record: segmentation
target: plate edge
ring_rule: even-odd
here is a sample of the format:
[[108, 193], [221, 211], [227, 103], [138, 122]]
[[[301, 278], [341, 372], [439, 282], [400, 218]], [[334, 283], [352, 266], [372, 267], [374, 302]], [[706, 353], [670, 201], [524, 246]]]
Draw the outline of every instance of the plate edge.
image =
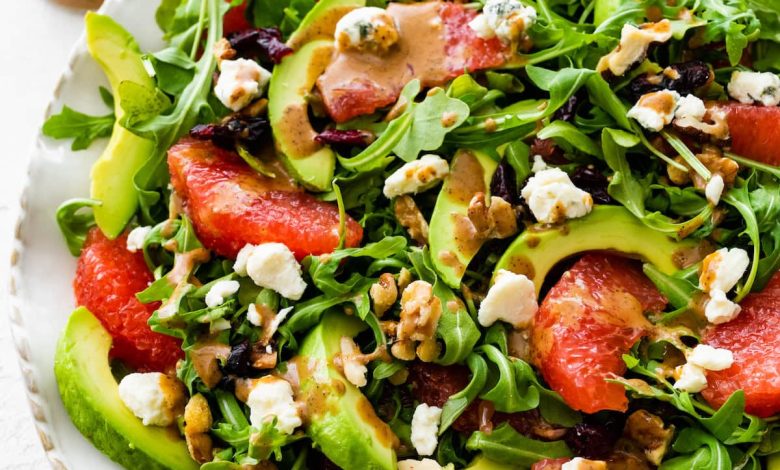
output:
[[[27, 152], [30, 156], [16, 209], [17, 213], [15, 218], [10, 256], [10, 265], [6, 289], [8, 296], [8, 316], [12, 339], [25, 389], [28, 405], [32, 414], [34, 426], [45, 455], [54, 470], [68, 470], [69, 468], [65, 458], [56, 447], [48, 420], [46, 406], [42, 404], [43, 399], [39, 394], [38, 379], [40, 373], [30, 359], [28, 335], [22, 313], [22, 302], [18, 295], [18, 286], [21, 280], [21, 275], [19, 263], [24, 247], [22, 226], [26, 218], [28, 193], [30, 189], [30, 173], [34, 156], [43, 150], [41, 143], [42, 133], [38, 130], [32, 151]], [[65, 69], [58, 77], [54, 90], [43, 113], [44, 120], [51, 115], [53, 103], [59, 98], [66, 79], [73, 73], [75, 63], [86, 50], [86, 35], [83, 29], [70, 51]], [[106, 0], [96, 12], [104, 13], [115, 4], [119, 4], [123, 0]]]

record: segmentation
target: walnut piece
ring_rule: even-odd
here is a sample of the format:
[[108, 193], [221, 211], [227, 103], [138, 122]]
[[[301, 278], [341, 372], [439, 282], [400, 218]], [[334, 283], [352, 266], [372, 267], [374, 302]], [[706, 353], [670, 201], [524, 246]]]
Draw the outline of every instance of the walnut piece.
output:
[[495, 196], [491, 197], [488, 205], [484, 193], [480, 192], [474, 195], [469, 204], [468, 209], [468, 218], [474, 226], [478, 237], [484, 239], [488, 239], [492, 238], [501, 239], [514, 235], [518, 231], [516, 215], [511, 204], [502, 198]]
[[398, 297], [398, 290], [396, 286], [395, 279], [393, 275], [389, 273], [383, 273], [379, 278], [378, 282], [374, 284], [370, 287], [369, 294], [373, 303], [374, 313], [380, 318], [389, 310], [396, 301]]
[[[425, 362], [430, 362], [438, 355], [440, 347], [435, 339], [436, 328], [442, 312], [442, 305], [440, 299], [433, 294], [433, 288], [430, 283], [419, 280], [411, 283], [403, 292], [401, 300], [401, 313], [396, 335], [397, 341], [392, 347], [391, 351], [393, 355], [403, 360], [413, 360], [415, 355]], [[420, 342], [415, 351], [413, 342]]]
[[[738, 163], [731, 159], [723, 156], [721, 150], [716, 146], [707, 144], [702, 147], [702, 152], [695, 155], [711, 173], [721, 175], [727, 187], [732, 186], [736, 178], [739, 168]], [[683, 171], [671, 166], [667, 166], [667, 173], [671, 181], [677, 185], [684, 185], [693, 182], [694, 187], [703, 190], [706, 186], [707, 182], [697, 174], [691, 170], [682, 158], [678, 156], [674, 159], [688, 168], [688, 171]]]
[[630, 415], [627, 420], [624, 430], [624, 436], [632, 440], [641, 447], [646, 458], [654, 465], [659, 465], [669, 446], [674, 434], [674, 426], [664, 427], [664, 423], [661, 418], [644, 410], [638, 410]]
[[187, 445], [189, 452], [193, 459], [200, 463], [208, 462], [212, 460], [212, 454], [213, 444], [211, 438], [208, 433], [212, 425], [212, 415], [207, 400], [200, 394], [196, 394], [191, 397], [185, 408], [184, 415], [184, 432]]
[[426, 245], [428, 241], [429, 227], [427, 222], [412, 197], [408, 195], [403, 195], [396, 198], [394, 206], [394, 214], [400, 225], [407, 229], [410, 236], [420, 245]]

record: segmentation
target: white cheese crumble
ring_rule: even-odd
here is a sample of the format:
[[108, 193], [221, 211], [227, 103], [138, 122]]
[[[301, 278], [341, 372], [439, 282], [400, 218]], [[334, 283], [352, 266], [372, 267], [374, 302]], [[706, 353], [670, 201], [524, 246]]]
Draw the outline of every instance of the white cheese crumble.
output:
[[299, 409], [293, 398], [293, 391], [289, 382], [274, 376], [266, 376], [256, 381], [249, 394], [246, 402], [250, 409], [250, 421], [253, 427], [261, 428], [263, 423], [271, 421], [276, 418], [276, 429], [285, 434], [290, 434], [298, 427], [302, 425], [302, 421], [299, 415]]
[[538, 308], [535, 285], [524, 275], [505, 270], [499, 270], [495, 278], [495, 282], [480, 305], [478, 313], [478, 321], [483, 327], [487, 327], [500, 320], [510, 324], [515, 328], [520, 328], [529, 325]]
[[575, 457], [575, 458], [569, 461], [562, 464], [561, 470], [607, 470], [607, 465], [605, 461], [595, 460], [590, 460], [579, 457]]
[[152, 227], [148, 226], [141, 226], [133, 229], [128, 235], [126, 245], [127, 250], [134, 253], [143, 249], [144, 242], [146, 238], [152, 230]]
[[186, 399], [183, 386], [178, 380], [158, 372], [134, 373], [125, 376], [119, 383], [118, 390], [120, 398], [127, 408], [147, 426], [168, 426], [174, 423], [177, 417], [183, 413], [184, 405]]
[[233, 111], [239, 111], [261, 96], [270, 80], [272, 74], [254, 61], [241, 58], [236, 60], [223, 60], [220, 64], [220, 74], [214, 90], [216, 96], [225, 106]]
[[718, 371], [725, 370], [732, 366], [734, 358], [732, 352], [727, 349], [719, 348], [715, 348], [711, 346], [703, 344], [698, 344], [687, 356], [687, 362], [694, 365], [701, 367], [707, 370]]
[[721, 109], [713, 108], [709, 110], [709, 122], [705, 122], [708, 111], [703, 101], [694, 95], [690, 94], [680, 98], [677, 102], [677, 107], [675, 112], [674, 123], [678, 127], [695, 129], [718, 139], [727, 139], [729, 136], [729, 130], [725, 111]]
[[249, 276], [256, 285], [274, 290], [284, 297], [293, 300], [298, 300], [302, 297], [307, 285], [302, 276], [301, 266], [296, 260], [294, 255], [287, 246], [281, 243], [266, 243], [258, 245], [248, 244], [239, 251], [234, 266], [235, 272], [242, 276]]
[[679, 376], [674, 384], [674, 388], [689, 393], [697, 393], [703, 390], [707, 385], [707, 381], [704, 368], [691, 363], [687, 363], [679, 368]]
[[410, 459], [398, 461], [397, 466], [397, 470], [442, 470], [445, 468], [450, 468], [453, 466], [451, 464], [446, 467], [441, 467], [436, 460], [426, 458], [421, 460], [414, 460]]
[[399, 37], [394, 18], [383, 9], [375, 7], [363, 7], [352, 10], [341, 18], [337, 23], [334, 35], [338, 49], [342, 51], [353, 49], [364, 51], [384, 52], [398, 42]]
[[665, 126], [671, 123], [674, 118], [680, 96], [676, 91], [668, 90], [662, 90], [642, 95], [635, 105], [628, 111], [627, 116], [636, 120], [640, 125], [646, 129], [656, 132], [660, 131]]
[[223, 280], [215, 283], [208, 291], [205, 298], [205, 302], [208, 307], [215, 307], [223, 304], [226, 298], [238, 292], [240, 285], [237, 281], [231, 280]]
[[391, 198], [406, 194], [415, 194], [431, 188], [444, 178], [449, 172], [449, 166], [447, 161], [436, 155], [430, 154], [426, 154], [419, 159], [405, 164], [386, 179], [383, 190], [384, 195], [388, 198]]
[[651, 43], [664, 43], [672, 37], [671, 21], [665, 19], [656, 23], [648, 23], [637, 27], [626, 23], [622, 29], [619, 45], [607, 55], [602, 57], [596, 66], [599, 73], [609, 70], [614, 76], [621, 76], [630, 68], [644, 59]]
[[533, 155], [533, 164], [531, 168], [532, 173], [537, 173], [547, 169], [548, 167], [546, 163], [541, 155]]
[[731, 97], [742, 103], [749, 104], [758, 102], [766, 106], [777, 106], [780, 102], [780, 77], [774, 73], [766, 72], [752, 72], [734, 71], [728, 85], [728, 92]]
[[717, 174], [713, 174], [708, 182], [705, 187], [705, 195], [708, 202], [713, 205], [718, 205], [724, 189], [725, 187], [725, 183], [721, 175]]
[[522, 191], [522, 195], [537, 220], [542, 223], [556, 223], [568, 219], [582, 217], [591, 212], [593, 204], [592, 196], [574, 185], [567, 174], [558, 168], [549, 168], [539, 172], [529, 179]]
[[746, 251], [740, 248], [722, 248], [705, 257], [702, 263], [702, 271], [699, 278], [699, 287], [705, 292], [710, 292], [714, 290], [728, 292], [734, 287], [744, 274], [750, 262], [749, 257]]
[[483, 8], [482, 13], [478, 15], [469, 23], [469, 27], [482, 39], [491, 39], [497, 36], [503, 43], [511, 43], [519, 40], [535, 23], [537, 19], [537, 12], [533, 7], [524, 5], [519, 0], [488, 0]]
[[709, 294], [709, 298], [706, 303], [704, 309], [705, 316], [710, 323], [715, 324], [719, 324], [726, 323], [736, 318], [741, 311], [741, 306], [728, 298], [723, 290], [711, 290]]
[[438, 430], [442, 412], [441, 408], [422, 403], [418, 405], [414, 412], [411, 425], [411, 441], [415, 449], [419, 455], [424, 456], [432, 455], [438, 444]]

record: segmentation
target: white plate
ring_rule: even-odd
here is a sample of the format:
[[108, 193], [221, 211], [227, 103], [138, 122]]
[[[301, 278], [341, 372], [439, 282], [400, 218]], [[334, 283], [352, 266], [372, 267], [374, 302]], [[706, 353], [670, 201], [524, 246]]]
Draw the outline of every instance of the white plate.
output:
[[[39, 134], [30, 162], [28, 184], [21, 201], [21, 211], [12, 258], [10, 292], [12, 329], [37, 429], [53, 468], [101, 470], [120, 468], [92, 446], [73, 426], [61, 402], [53, 372], [54, 351], [58, 337], [74, 307], [72, 284], [76, 260], [69, 254], [55, 222], [55, 209], [66, 199], [88, 196], [90, 167], [106, 143], [97, 141], [88, 151], [72, 152], [68, 141], [54, 141]], [[83, 34], [72, 52], [68, 70], [62, 76], [45, 116], [59, 112], [64, 103], [86, 113], [106, 113], [106, 108], [99, 98], [98, 85], [108, 85], [101, 71], [88, 55]], [[133, 33], [144, 50], [159, 50], [162, 46], [161, 34], [153, 18], [159, 0], [108, 0], [99, 11], [112, 17]]]

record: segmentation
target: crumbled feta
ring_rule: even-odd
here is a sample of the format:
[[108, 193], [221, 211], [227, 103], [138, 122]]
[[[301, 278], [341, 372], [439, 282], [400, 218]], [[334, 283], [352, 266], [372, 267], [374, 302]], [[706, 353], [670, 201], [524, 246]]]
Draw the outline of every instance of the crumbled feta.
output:
[[710, 179], [706, 185], [705, 190], [705, 195], [708, 202], [713, 205], [717, 205], [719, 202], [725, 187], [725, 183], [721, 175], [715, 173]]
[[284, 297], [293, 300], [298, 300], [302, 297], [307, 285], [302, 276], [301, 266], [296, 260], [293, 254], [286, 245], [279, 243], [266, 243], [258, 245], [247, 244], [238, 254], [234, 267], [235, 272], [243, 276], [249, 276], [256, 285], [274, 290]]
[[214, 90], [216, 96], [226, 107], [234, 111], [239, 111], [261, 96], [271, 77], [271, 73], [254, 61], [241, 58], [236, 60], [223, 60], [220, 64], [220, 74]]
[[262, 318], [257, 309], [255, 304], [249, 304], [247, 312], [247, 318], [250, 323], [255, 326], [262, 327], [263, 321], [262, 323]]
[[411, 441], [415, 449], [419, 455], [424, 456], [432, 455], [435, 450], [438, 443], [438, 430], [442, 412], [441, 408], [421, 403], [415, 410], [412, 418], [411, 429]]
[[524, 5], [519, 0], [488, 0], [483, 8], [482, 13], [477, 16], [469, 23], [469, 27], [481, 38], [490, 39], [497, 37], [505, 43], [511, 43], [519, 40], [535, 23], [537, 19], [537, 12], [533, 7]]
[[717, 324], [726, 323], [736, 318], [741, 311], [741, 305], [731, 301], [726, 295], [724, 291], [718, 290], [711, 290], [709, 294], [709, 299], [706, 303], [704, 309], [705, 316], [710, 323]]
[[674, 388], [686, 392], [693, 393], [697, 393], [703, 390], [707, 385], [707, 381], [704, 368], [691, 363], [687, 363], [680, 367], [679, 368], [679, 376], [674, 384]]
[[648, 23], [637, 27], [626, 23], [622, 29], [619, 45], [607, 55], [602, 57], [598, 63], [596, 70], [600, 73], [608, 70], [615, 76], [621, 76], [631, 67], [644, 59], [651, 43], [664, 43], [672, 37], [671, 22], [667, 19], [654, 23]]
[[607, 465], [605, 461], [595, 460], [590, 460], [579, 457], [575, 457], [575, 458], [569, 461], [562, 464], [561, 470], [607, 470]]
[[299, 415], [299, 409], [293, 398], [293, 390], [289, 382], [274, 376], [265, 376], [255, 382], [249, 394], [246, 402], [250, 409], [250, 421], [253, 427], [260, 428], [264, 422], [272, 421], [276, 417], [276, 429], [285, 434], [290, 434], [298, 427], [302, 425], [302, 421]]
[[731, 290], [741, 278], [748, 267], [750, 262], [749, 257], [746, 251], [740, 248], [722, 248], [706, 256], [702, 262], [702, 269], [699, 280], [699, 287], [705, 292], [716, 290], [727, 292]]
[[421, 460], [414, 460], [410, 459], [398, 461], [397, 466], [397, 470], [442, 470], [445, 468], [440, 466], [436, 460], [426, 458]]
[[345, 376], [349, 382], [358, 387], [364, 387], [367, 383], [366, 375], [368, 370], [365, 364], [358, 359], [362, 354], [359, 348], [352, 338], [346, 336], [341, 338], [340, 347], [341, 353], [340, 357], [343, 370]]
[[127, 250], [134, 253], [138, 251], [143, 249], [144, 242], [146, 238], [151, 231], [153, 227], [145, 226], [142, 226], [132, 229], [128, 235], [126, 245]]
[[768, 72], [752, 72], [734, 71], [728, 85], [728, 92], [731, 97], [742, 103], [749, 104], [758, 102], [766, 106], [777, 106], [780, 102], [780, 77], [774, 73]]
[[240, 285], [237, 281], [231, 280], [223, 280], [215, 283], [208, 291], [205, 298], [205, 302], [208, 307], [215, 307], [223, 304], [226, 298], [238, 292]]
[[709, 135], [715, 138], [723, 140], [729, 138], [729, 130], [725, 112], [721, 109], [713, 108], [709, 110], [709, 122], [705, 122], [708, 111], [703, 101], [694, 95], [690, 94], [678, 99], [674, 119], [674, 124], [679, 127], [684, 128], [692, 128]]
[[158, 372], [134, 373], [125, 376], [119, 383], [118, 390], [120, 398], [127, 408], [147, 426], [168, 426], [174, 423], [177, 417], [183, 413], [186, 400], [183, 385], [176, 379]]
[[733, 363], [733, 353], [727, 349], [719, 348], [715, 348], [711, 346], [703, 344], [698, 344], [687, 356], [687, 362], [694, 365], [701, 367], [707, 370], [718, 371], [728, 369]]
[[676, 91], [668, 90], [660, 90], [662, 91], [653, 92], [642, 95], [635, 105], [628, 111], [627, 116], [636, 120], [640, 125], [646, 129], [656, 132], [660, 131], [665, 126], [671, 123], [674, 118], [680, 96]]
[[502, 320], [516, 328], [520, 328], [529, 324], [538, 309], [535, 286], [525, 275], [515, 273], [505, 270], [499, 270], [495, 278], [495, 282], [480, 305], [478, 313], [478, 321], [484, 327], [488, 327], [498, 320]]
[[247, 312], [247, 319], [252, 325], [265, 328], [264, 333], [264, 337], [272, 337], [278, 329], [281, 324], [287, 317], [291, 311], [293, 311], [294, 307], [288, 307], [280, 310], [267, 325], [264, 324], [263, 317], [258, 310], [256, 304], [249, 304]]
[[388, 198], [392, 198], [405, 194], [415, 194], [431, 188], [444, 178], [449, 172], [449, 166], [447, 161], [436, 155], [428, 154], [423, 156], [419, 159], [405, 164], [386, 179], [383, 190], [384, 195]]
[[542, 223], [556, 223], [568, 219], [581, 217], [587, 215], [592, 210], [593, 202], [592, 196], [574, 185], [567, 174], [558, 168], [550, 168], [539, 172], [529, 179], [522, 191], [522, 195], [537, 220]]
[[541, 155], [534, 155], [533, 158], [533, 164], [531, 168], [532, 173], [537, 173], [542, 171], [548, 168], [548, 167], [545, 161]]
[[394, 19], [386, 10], [375, 7], [363, 7], [352, 10], [341, 18], [336, 25], [335, 38], [338, 49], [342, 51], [352, 49], [383, 53], [399, 41], [399, 34]]

